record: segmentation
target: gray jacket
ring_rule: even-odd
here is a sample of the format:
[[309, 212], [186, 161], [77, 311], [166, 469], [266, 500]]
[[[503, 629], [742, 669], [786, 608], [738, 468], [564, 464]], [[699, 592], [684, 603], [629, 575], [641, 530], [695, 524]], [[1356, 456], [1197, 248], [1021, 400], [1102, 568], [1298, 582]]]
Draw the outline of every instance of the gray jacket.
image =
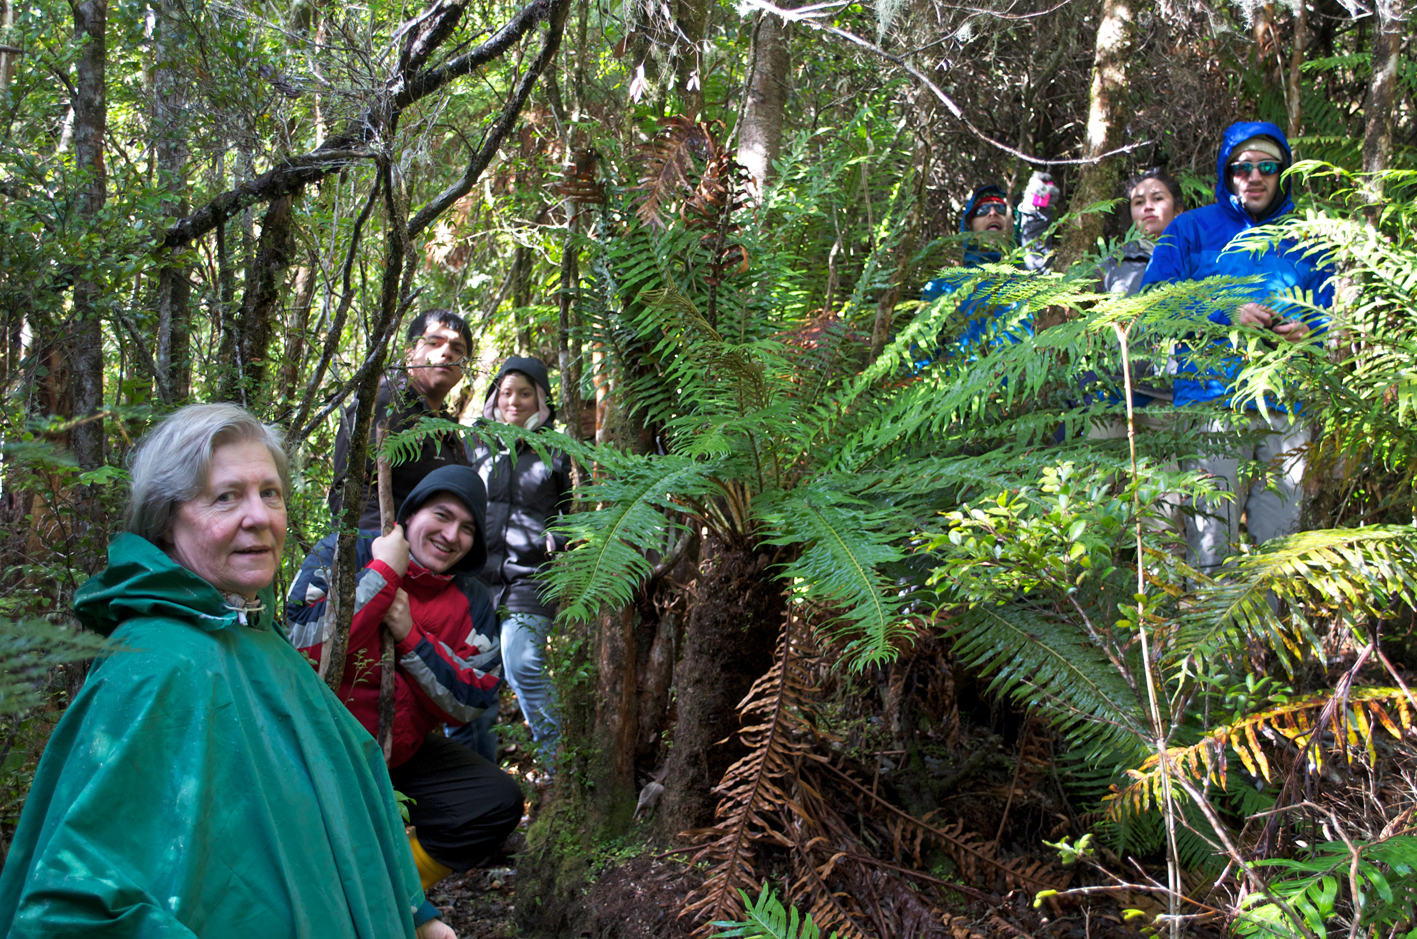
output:
[[1144, 238], [1122, 244], [1119, 254], [1105, 258], [1099, 266], [1101, 277], [1101, 288], [1103, 292], [1130, 295], [1137, 293], [1140, 289], [1142, 278], [1154, 249], [1154, 244]]

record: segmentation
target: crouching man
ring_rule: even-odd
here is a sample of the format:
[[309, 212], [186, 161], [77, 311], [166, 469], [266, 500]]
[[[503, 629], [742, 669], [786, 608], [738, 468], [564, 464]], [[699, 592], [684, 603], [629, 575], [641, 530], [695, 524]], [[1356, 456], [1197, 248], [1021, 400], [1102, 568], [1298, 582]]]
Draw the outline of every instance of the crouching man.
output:
[[[520, 788], [504, 771], [443, 734], [442, 724], [464, 725], [495, 703], [501, 679], [491, 670], [500, 668], [499, 624], [486, 589], [476, 577], [487, 558], [483, 531], [487, 493], [476, 471], [456, 464], [431, 471], [409, 494], [397, 512], [398, 523], [388, 535], [362, 534], [356, 544], [359, 569], [346, 664], [338, 696], [371, 735], [376, 733], [381, 669], [379, 628], [383, 623], [396, 641], [396, 699], [390, 775], [394, 788], [414, 800], [408, 811], [416, 832], [411, 845], [425, 889], [454, 870], [463, 871], [492, 856], [519, 821], [524, 807]], [[287, 598], [287, 622], [292, 643], [316, 664], [334, 625], [324, 617], [336, 533], [321, 540], [304, 562]]]

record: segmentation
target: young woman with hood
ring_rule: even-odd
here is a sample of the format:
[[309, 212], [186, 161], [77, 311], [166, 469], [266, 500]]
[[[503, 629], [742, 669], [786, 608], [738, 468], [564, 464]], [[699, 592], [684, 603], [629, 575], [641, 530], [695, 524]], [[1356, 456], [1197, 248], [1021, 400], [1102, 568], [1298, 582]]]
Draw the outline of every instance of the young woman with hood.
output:
[[[486, 485], [488, 502], [486, 524], [488, 560], [480, 576], [490, 590], [495, 607], [507, 610], [502, 620], [501, 643], [505, 678], [513, 689], [533, 736], [548, 758], [555, 756], [560, 732], [552, 684], [546, 672], [546, 639], [557, 609], [535, 576], [565, 544], [564, 538], [546, 530], [570, 505], [572, 488], [569, 457], [554, 452], [548, 464], [523, 442], [511, 451], [481, 445], [474, 453], [473, 464]], [[513, 356], [504, 361], [488, 390], [482, 415], [486, 421], [513, 424], [531, 432], [549, 428], [555, 415], [546, 366], [537, 358]]]
[[1133, 224], [1139, 236], [1122, 245], [1117, 255], [1106, 258], [1099, 266], [1102, 292], [1130, 295], [1138, 292], [1147, 266], [1157, 243], [1171, 223], [1184, 209], [1184, 197], [1179, 183], [1161, 168], [1155, 167], [1130, 178], [1124, 191]]

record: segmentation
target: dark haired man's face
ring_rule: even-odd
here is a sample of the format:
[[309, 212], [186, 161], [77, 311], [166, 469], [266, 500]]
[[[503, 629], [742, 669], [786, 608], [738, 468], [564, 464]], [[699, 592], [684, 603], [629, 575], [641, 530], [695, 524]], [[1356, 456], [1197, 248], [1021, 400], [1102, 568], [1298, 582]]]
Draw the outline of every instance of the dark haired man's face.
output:
[[406, 356], [410, 386], [431, 404], [439, 406], [463, 377], [462, 363], [469, 351], [460, 331], [436, 322], [429, 322], [422, 335], [414, 340]]
[[972, 232], [984, 234], [997, 239], [1008, 238], [1012, 233], [1012, 222], [1011, 211], [1006, 203], [999, 201], [987, 201], [981, 203], [969, 220], [969, 227]]
[[1277, 162], [1273, 155], [1257, 150], [1247, 150], [1230, 156], [1231, 164], [1245, 162], [1251, 164], [1251, 172], [1245, 175], [1232, 174], [1229, 181], [1231, 190], [1239, 197], [1246, 211], [1255, 219], [1261, 218], [1274, 202], [1280, 187], [1280, 174], [1265, 176], [1258, 171], [1258, 164], [1262, 162]]

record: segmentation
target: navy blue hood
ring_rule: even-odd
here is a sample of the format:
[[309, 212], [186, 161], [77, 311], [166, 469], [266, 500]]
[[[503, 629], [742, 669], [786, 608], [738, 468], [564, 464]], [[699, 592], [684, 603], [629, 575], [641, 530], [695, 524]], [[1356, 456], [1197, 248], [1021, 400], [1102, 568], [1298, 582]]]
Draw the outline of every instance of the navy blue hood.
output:
[[[977, 265], [987, 263], [999, 263], [1002, 259], [1002, 253], [995, 250], [989, 250], [981, 246], [989, 244], [987, 240], [979, 238], [971, 238], [966, 241], [963, 254], [963, 264], [968, 265]], [[982, 198], [987, 195], [995, 196], [1008, 203], [1007, 192], [996, 184], [986, 184], [977, 188], [970, 197], [960, 217], [959, 230], [962, 234], [970, 234], [969, 221], [971, 213]]]
[[1264, 216], [1256, 222], [1250, 218], [1238, 196], [1231, 192], [1228, 183], [1227, 165], [1231, 162], [1231, 155], [1237, 146], [1252, 137], [1261, 136], [1272, 138], [1280, 147], [1284, 155], [1282, 170], [1293, 164], [1292, 153], [1285, 134], [1277, 125], [1267, 122], [1236, 122], [1225, 130], [1217, 159], [1217, 176], [1215, 191], [1217, 203], [1226, 208], [1245, 225], [1262, 224], [1280, 217], [1294, 210], [1291, 181], [1287, 178], [1281, 179], [1281, 187], [1274, 202]]
[[444, 573], [451, 574], [477, 574], [485, 565], [487, 554], [485, 530], [487, 502], [486, 487], [477, 471], [467, 466], [447, 465], [430, 472], [410, 493], [398, 510], [397, 521], [406, 526], [408, 521], [430, 497], [440, 492], [446, 492], [456, 497], [466, 506], [473, 516], [476, 528], [476, 538], [468, 553]]

